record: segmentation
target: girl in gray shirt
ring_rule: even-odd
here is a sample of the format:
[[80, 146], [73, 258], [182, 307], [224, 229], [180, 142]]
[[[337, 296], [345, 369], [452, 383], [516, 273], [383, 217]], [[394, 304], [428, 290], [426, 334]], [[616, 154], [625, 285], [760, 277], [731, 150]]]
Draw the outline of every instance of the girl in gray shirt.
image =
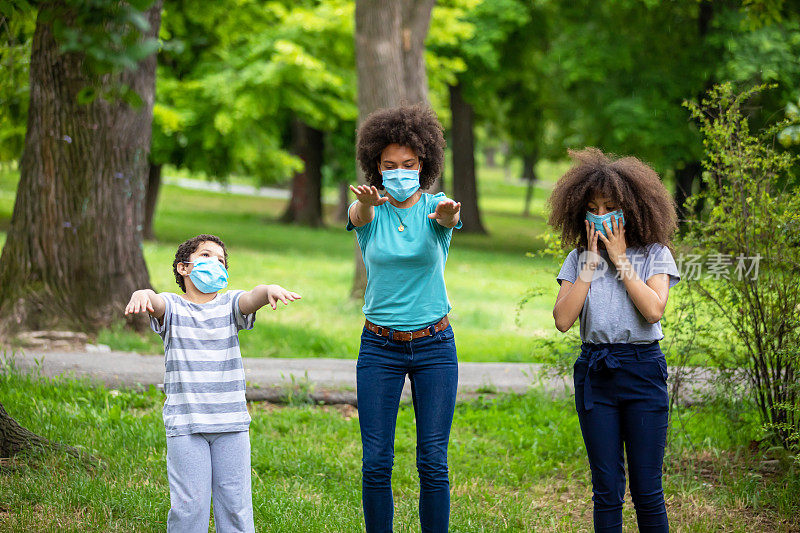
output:
[[623, 503], [626, 483], [624, 461], [627, 454], [630, 488], [640, 531], [667, 532], [668, 525], [661, 480], [668, 419], [667, 365], [658, 343], [663, 337], [660, 322], [666, 307], [669, 290], [681, 279], [669, 248], [677, 218], [672, 198], [655, 171], [636, 158], [611, 159], [595, 148], [570, 153], [576, 164], [559, 180], [551, 195], [549, 224], [560, 231], [563, 246], [572, 248], [557, 277], [560, 287], [553, 313], [557, 329], [565, 333], [579, 318], [582, 350], [574, 366], [576, 407], [592, 473], [595, 531], [621, 532]]

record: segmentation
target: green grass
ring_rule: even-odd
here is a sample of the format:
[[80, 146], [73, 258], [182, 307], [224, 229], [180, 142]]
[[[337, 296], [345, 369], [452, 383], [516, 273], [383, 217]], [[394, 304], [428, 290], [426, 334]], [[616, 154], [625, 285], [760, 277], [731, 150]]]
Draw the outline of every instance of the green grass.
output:
[[[176, 246], [187, 238], [203, 232], [219, 234], [230, 248], [230, 287], [248, 289], [259, 283], [277, 283], [302, 293], [303, 300], [277, 312], [266, 309], [259, 312], [255, 330], [241, 334], [243, 355], [253, 357], [356, 357], [364, 303], [348, 298], [353, 273], [354, 235], [329, 218], [327, 228], [311, 229], [277, 223], [285, 201], [221, 193], [187, 190], [167, 185], [161, 190], [155, 223], [157, 242], [146, 242], [144, 250], [152, 284], [159, 291], [178, 291], [171, 269]], [[504, 178], [502, 169], [486, 169], [481, 172], [481, 201], [488, 237], [455, 233], [446, 273], [448, 291], [453, 307], [451, 316], [458, 340], [459, 356], [462, 361], [540, 361], [546, 358], [543, 341], [558, 335], [552, 324], [551, 308], [558, 287], [554, 280], [559, 265], [552, 260], [526, 257], [526, 253], [541, 246], [540, 237], [545, 228], [544, 201], [560, 166], [544, 164], [541, 171], [549, 179], [536, 189], [531, 218], [521, 217], [525, 188]], [[158, 337], [153, 334], [142, 337], [117, 326], [99, 333], [98, 341], [118, 349], [158, 353], [161, 349]], [[0, 170], [0, 232], [8, 226], [12, 210], [18, 172], [7, 165]], [[515, 323], [517, 302], [531, 286], [541, 287], [543, 294], [529, 302], [520, 315], [522, 328]]]
[[[152, 284], [157, 291], [179, 291], [171, 271], [176, 245], [199, 233], [213, 233], [222, 237], [229, 249], [230, 288], [249, 289], [260, 283], [277, 283], [303, 294], [303, 300], [275, 312], [267, 307], [258, 312], [255, 329], [239, 335], [244, 357], [322, 357], [355, 358], [363, 319], [362, 302], [348, 298], [354, 269], [355, 237], [332, 219], [333, 205], [327, 205], [327, 226], [318, 230], [277, 223], [286, 203], [282, 200], [184, 189], [166, 184], [161, 190], [155, 221], [156, 242], [145, 242], [144, 251]], [[545, 231], [545, 201], [553, 183], [564, 170], [566, 164], [544, 162], [538, 167], [542, 180], [535, 190], [530, 217], [522, 217], [525, 189], [518, 181], [508, 179], [501, 168], [481, 168], [479, 178], [482, 217], [489, 236], [455, 232], [446, 271], [447, 291], [453, 306], [451, 317], [456, 334], [459, 359], [465, 361], [551, 362], [554, 358], [553, 346], [566, 348], [570, 341], [554, 329], [552, 307], [558, 287], [555, 278], [561, 262], [548, 257], [530, 257], [525, 254], [542, 248], [541, 236]], [[118, 350], [161, 353], [160, 339], [154, 334], [139, 335], [118, 325], [100, 332], [96, 341]], [[0, 166], [0, 247], [11, 215], [18, 174], [12, 165]], [[519, 312], [517, 303], [532, 288], [536, 293]], [[669, 304], [675, 306], [679, 285]]]
[[[100, 468], [90, 470], [59, 454], [48, 455], [38, 461], [22, 458], [0, 461], [0, 531], [119, 532], [164, 531], [169, 499], [165, 468], [165, 437], [160, 415], [163, 396], [153, 389], [145, 393], [112, 390], [65, 378], [50, 380], [19, 374], [6, 367], [0, 375], [0, 396], [7, 411], [24, 426], [51, 439], [83, 447], [100, 459]], [[482, 398], [457, 406], [449, 451], [452, 489], [451, 532], [548, 531], [589, 531], [591, 516], [590, 483], [585, 455], [572, 399], [555, 399], [532, 392], [521, 396], [506, 395], [493, 399]], [[272, 532], [361, 531], [360, 484], [360, 442], [356, 410], [327, 407], [276, 407], [250, 404], [254, 508], [257, 531]], [[673, 531], [791, 531], [800, 526], [800, 482], [793, 466], [781, 474], [759, 474], [758, 455], [747, 446], [754, 431], [753, 417], [741, 416], [732, 424], [724, 408], [697, 408], [683, 414], [685, 425], [674, 421], [666, 463], [665, 486]], [[416, 531], [418, 490], [414, 458], [415, 430], [411, 405], [402, 405], [398, 418], [393, 488], [396, 505], [395, 531]], [[635, 517], [629, 502], [625, 509], [625, 521], [632, 532]]]

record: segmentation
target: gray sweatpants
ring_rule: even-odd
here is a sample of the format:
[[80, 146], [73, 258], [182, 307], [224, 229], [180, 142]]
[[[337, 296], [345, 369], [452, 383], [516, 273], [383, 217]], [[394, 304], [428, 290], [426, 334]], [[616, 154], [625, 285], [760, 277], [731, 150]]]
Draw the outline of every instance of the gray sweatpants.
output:
[[167, 437], [167, 467], [171, 506], [168, 516], [167, 533], [207, 533], [209, 529], [209, 516], [212, 491], [216, 532], [221, 533], [254, 533], [251, 486], [251, 472], [249, 431], [224, 433], [198, 433], [171, 437]]

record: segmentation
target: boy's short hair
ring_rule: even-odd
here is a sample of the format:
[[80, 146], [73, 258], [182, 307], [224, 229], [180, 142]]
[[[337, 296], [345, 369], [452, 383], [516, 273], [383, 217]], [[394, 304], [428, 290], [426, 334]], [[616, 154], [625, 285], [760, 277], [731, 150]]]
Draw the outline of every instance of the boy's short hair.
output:
[[217, 244], [223, 249], [225, 265], [227, 269], [228, 261], [228, 254], [224, 242], [217, 236], [209, 234], [200, 234], [186, 241], [179, 246], [176, 252], [173, 264], [173, 271], [177, 283], [184, 293], [186, 292], [185, 281], [182, 275], [178, 271], [177, 264], [189, 262], [191, 254], [195, 253], [202, 242], [213, 242]]

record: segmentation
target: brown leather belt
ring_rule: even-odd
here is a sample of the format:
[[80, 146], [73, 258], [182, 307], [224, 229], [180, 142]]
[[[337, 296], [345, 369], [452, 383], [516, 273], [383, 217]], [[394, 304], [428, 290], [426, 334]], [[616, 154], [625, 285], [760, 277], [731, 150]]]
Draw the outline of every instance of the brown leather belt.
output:
[[388, 338], [392, 340], [408, 342], [412, 340], [432, 335], [441, 331], [447, 328], [449, 324], [449, 320], [446, 314], [440, 321], [432, 326], [413, 331], [401, 331], [395, 330], [374, 324], [365, 318], [365, 328], [374, 333], [380, 336]]

